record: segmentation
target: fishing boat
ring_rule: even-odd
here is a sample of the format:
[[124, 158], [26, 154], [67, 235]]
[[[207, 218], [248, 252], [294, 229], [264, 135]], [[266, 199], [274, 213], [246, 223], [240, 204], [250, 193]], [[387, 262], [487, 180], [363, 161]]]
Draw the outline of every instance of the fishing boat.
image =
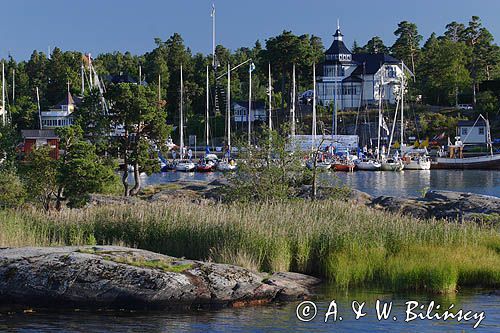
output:
[[178, 160], [175, 165], [175, 169], [176, 171], [187, 172], [192, 172], [195, 170], [196, 166], [192, 161], [188, 160]]
[[404, 169], [404, 165], [401, 159], [397, 158], [388, 158], [390, 159], [383, 160], [381, 163], [381, 170], [384, 171], [401, 171]]
[[456, 141], [454, 145], [448, 144], [448, 156], [444, 157], [437, 157], [431, 164], [431, 169], [473, 169], [496, 170], [500, 170], [500, 154], [494, 154], [491, 136], [489, 121], [481, 115], [480, 115], [474, 123], [473, 129], [481, 118], [486, 126], [486, 143], [489, 150], [489, 154], [480, 156], [468, 157], [463, 157], [463, 152], [464, 144], [467, 140], [468, 134], [462, 142], [459, 136], [455, 137]]
[[371, 159], [359, 159], [354, 162], [356, 167], [358, 170], [377, 171], [381, 169], [381, 163], [375, 160]]

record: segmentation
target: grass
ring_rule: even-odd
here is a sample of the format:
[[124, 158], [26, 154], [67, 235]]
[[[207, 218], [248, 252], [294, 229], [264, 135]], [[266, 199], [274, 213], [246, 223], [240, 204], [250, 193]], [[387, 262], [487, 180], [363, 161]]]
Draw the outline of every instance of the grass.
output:
[[193, 264], [175, 264], [171, 261], [163, 259], [149, 259], [132, 255], [132, 253], [121, 251], [114, 251], [100, 250], [94, 247], [90, 248], [84, 248], [77, 250], [77, 252], [98, 255], [106, 260], [133, 266], [138, 267], [144, 268], [157, 269], [166, 272], [182, 272], [191, 268], [192, 268]]
[[[141, 248], [178, 257], [228, 263], [268, 272], [289, 270], [322, 277], [342, 288], [361, 286], [377, 286], [397, 291], [412, 290], [442, 293], [452, 292], [462, 287], [500, 287], [500, 233], [497, 227], [470, 223], [458, 224], [433, 220], [420, 220], [379, 211], [345, 202], [331, 201], [298, 201], [272, 204], [263, 203], [201, 206], [185, 202], [181, 202], [95, 207], [48, 214], [34, 210], [0, 210], [0, 246], [33, 246], [115, 244]], [[149, 265], [141, 261], [138, 265]]]

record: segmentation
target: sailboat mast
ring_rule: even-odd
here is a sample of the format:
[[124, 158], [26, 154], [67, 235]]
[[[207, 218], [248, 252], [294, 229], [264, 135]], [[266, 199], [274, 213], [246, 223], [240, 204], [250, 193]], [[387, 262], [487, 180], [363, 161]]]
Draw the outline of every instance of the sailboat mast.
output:
[[268, 125], [269, 131], [273, 130], [272, 129], [272, 91], [271, 72], [271, 66], [269, 62], [268, 67], [268, 100], [269, 106]]
[[291, 133], [292, 139], [295, 135], [295, 110], [296, 104], [295, 106], [296, 100], [296, 82], [295, 75], [296, 77], [295, 67], [295, 63], [293, 64], [292, 79], [292, 98], [291, 117], [291, 125], [290, 123], [291, 129]]
[[211, 15], [212, 19], [212, 56], [213, 54], [212, 60], [212, 64], [213, 68], [216, 68], [216, 59], [215, 55], [216, 43], [216, 37], [215, 33], [216, 23], [216, 16], [215, 5], [213, 2], [212, 7]]
[[210, 108], [209, 101], [209, 67], [207, 64], [206, 69], [206, 118], [205, 122], [206, 146], [207, 148], [209, 145], [209, 106]]
[[36, 88], [37, 104], [38, 110], [39, 120], [39, 124], [41, 131], [43, 128], [41, 113], [40, 100], [39, 94], [39, 90], [37, 86]]
[[400, 144], [401, 156], [403, 153], [404, 133], [404, 99], [405, 81], [404, 64], [402, 61], [402, 67], [401, 88], [401, 117], [400, 138]]
[[227, 76], [227, 141], [228, 145], [229, 153], [231, 152], [231, 116], [230, 112], [231, 104], [230, 106], [231, 101], [230, 94], [231, 94], [230, 89], [230, 76], [231, 68], [230, 70], [230, 65], [228, 62], [227, 69], [228, 69]]
[[316, 143], [317, 130], [316, 117], [316, 78], [315, 63], [313, 63], [313, 98], [312, 117], [313, 117], [312, 122], [312, 147], [314, 150]]
[[380, 78], [379, 87], [379, 93], [378, 114], [378, 121], [377, 150], [377, 158], [379, 161], [380, 157], [380, 149], [381, 131], [381, 127], [383, 123], [381, 110], [382, 108], [382, 78]]
[[14, 106], [15, 102], [15, 69], [13, 69], [12, 72], [12, 85], [13, 83], [12, 90], [12, 103]]
[[184, 149], [184, 140], [183, 135], [184, 137], [183, 128], [183, 78], [183, 67], [181, 63], [180, 70], [180, 152], [181, 160], [184, 156], [183, 157]]
[[6, 123], [6, 118], [5, 99], [5, 65], [3, 61], [2, 62], [2, 111], [2, 124], [5, 125]]
[[248, 144], [250, 147], [251, 143], [251, 119], [252, 99], [252, 80], [253, 62], [250, 62], [249, 69], [249, 88], [248, 105], [247, 122], [248, 140]]

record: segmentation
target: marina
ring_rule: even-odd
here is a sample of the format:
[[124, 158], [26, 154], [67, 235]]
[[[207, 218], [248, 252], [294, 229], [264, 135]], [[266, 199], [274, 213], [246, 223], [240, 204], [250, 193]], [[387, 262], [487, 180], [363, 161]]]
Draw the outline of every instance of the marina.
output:
[[[358, 171], [353, 173], [345, 172], [327, 172], [320, 174], [320, 180], [323, 184], [334, 185], [344, 185], [367, 193], [373, 196], [385, 195], [406, 197], [421, 196], [426, 190], [445, 190], [490, 195], [500, 197], [500, 171], [476, 170], [428, 170], [414, 171], [407, 170], [402, 172]], [[165, 184], [180, 181], [197, 181], [210, 182], [224, 178], [225, 174], [220, 172], [196, 173], [163, 172], [148, 176], [142, 173], [141, 177], [145, 185]]]

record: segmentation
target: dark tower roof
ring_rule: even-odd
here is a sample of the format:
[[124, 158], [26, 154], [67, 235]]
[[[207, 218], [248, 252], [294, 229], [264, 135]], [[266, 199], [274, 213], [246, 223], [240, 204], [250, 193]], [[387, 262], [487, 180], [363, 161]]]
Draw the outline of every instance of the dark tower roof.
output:
[[55, 107], [57, 108], [61, 108], [61, 106], [71, 105], [75, 105], [75, 102], [71, 93], [68, 90], [66, 97], [58, 103], [57, 103]]
[[351, 54], [350, 50], [346, 47], [343, 41], [343, 34], [341, 33], [340, 28], [338, 28], [333, 36], [335, 38], [334, 39], [330, 47], [326, 52], [326, 54]]

